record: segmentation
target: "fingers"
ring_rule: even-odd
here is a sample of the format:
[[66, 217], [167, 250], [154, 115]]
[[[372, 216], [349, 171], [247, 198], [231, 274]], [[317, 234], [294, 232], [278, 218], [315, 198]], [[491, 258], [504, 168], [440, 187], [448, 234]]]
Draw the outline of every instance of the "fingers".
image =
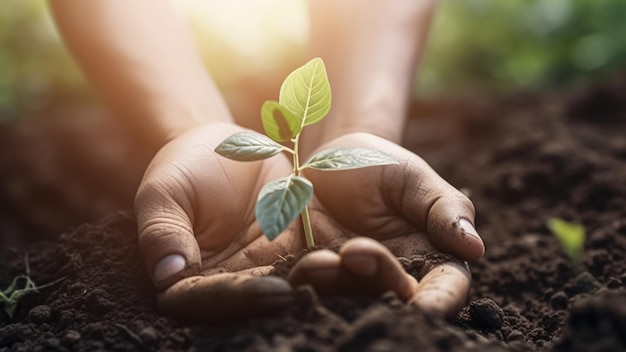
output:
[[[173, 188], [176, 183], [165, 183], [155, 178], [143, 180], [135, 200], [135, 210], [138, 226], [138, 246], [147, 269], [157, 289], [162, 290], [168, 287], [180, 279], [199, 273], [201, 268], [201, 259], [199, 247], [193, 233], [192, 220], [180, 204], [185, 202], [170, 195], [177, 190]], [[179, 195], [184, 192], [178, 192]]]
[[406, 272], [394, 255], [381, 244], [368, 238], [355, 238], [346, 242], [337, 253], [327, 250], [315, 251], [302, 258], [291, 271], [288, 280], [294, 287], [307, 284], [312, 285], [319, 293], [328, 295], [341, 294], [375, 295], [394, 290], [398, 297], [418, 306], [424, 311], [437, 316], [452, 317], [465, 305], [468, 296], [471, 280], [470, 272], [460, 263], [445, 261], [434, 266], [419, 282]]
[[404, 269], [396, 258], [388, 249], [378, 242], [367, 238], [358, 238], [348, 241], [340, 250], [340, 254], [343, 266], [347, 271], [351, 273], [358, 286], [363, 287], [364, 285], [372, 288], [374, 293], [381, 293], [390, 290], [396, 292], [401, 299], [406, 299], [412, 295], [415, 287], [415, 280], [407, 274]]
[[[365, 235], [374, 235], [367, 232], [373, 228], [382, 229], [391, 233], [401, 230], [402, 226], [393, 227], [389, 221], [379, 220], [399, 217], [409, 222], [419, 231], [425, 230], [432, 245], [440, 251], [452, 254], [464, 260], [476, 260], [484, 254], [484, 244], [474, 228], [474, 207], [471, 201], [442, 178], [421, 158], [413, 153], [387, 140], [363, 133], [355, 133], [335, 139], [329, 146], [335, 147], [358, 145], [376, 149], [386, 153], [398, 161], [398, 165], [353, 170], [327, 176], [323, 173], [311, 170], [306, 174], [316, 186], [316, 194], [328, 211], [341, 220], [343, 225], [355, 232]], [[337, 185], [341, 185], [341, 197], [337, 197]], [[362, 216], [351, 216], [355, 213]], [[384, 211], [380, 210], [384, 203]]]
[[475, 212], [473, 203], [463, 194], [452, 186], [442, 178], [424, 161], [414, 154], [407, 151], [398, 155], [404, 158], [401, 166], [389, 169], [383, 179], [383, 183], [390, 194], [395, 194], [395, 197], [391, 197], [395, 203], [395, 207], [404, 213], [407, 218], [419, 228], [425, 225], [428, 237], [433, 246], [440, 251], [451, 254], [463, 260], [475, 261], [484, 254], [484, 244], [474, 227], [473, 223]]
[[416, 284], [415, 279], [405, 273], [403, 268], [393, 254], [381, 244], [368, 238], [356, 238], [348, 241], [342, 246], [338, 254], [327, 250], [316, 251], [307, 255], [296, 264], [289, 276], [289, 281], [295, 286], [306, 284], [310, 284], [318, 291], [323, 294], [379, 294], [390, 290], [396, 292], [400, 298], [407, 300], [413, 295]]
[[290, 273], [288, 279], [291, 284], [295, 287], [306, 284], [310, 284], [321, 294], [332, 294], [343, 293], [350, 285], [344, 271], [341, 269], [341, 259], [339, 255], [329, 250], [324, 249], [305, 255], [294, 267]]
[[410, 301], [418, 306], [423, 310], [431, 314], [444, 317], [451, 318], [465, 305], [468, 296], [471, 280], [471, 276], [468, 270], [458, 263], [447, 262], [436, 266], [422, 278], [417, 287], [417, 291]]
[[177, 282], [159, 294], [157, 299], [160, 311], [167, 315], [186, 321], [215, 324], [227, 324], [243, 320], [248, 318], [272, 313], [288, 305], [294, 301], [291, 287], [288, 282], [280, 278], [272, 276], [257, 277], [243, 274], [222, 273], [209, 276], [199, 276], [189, 277]]
[[470, 200], [457, 190], [452, 188], [448, 189], [444, 186], [428, 210], [427, 221], [427, 231], [429, 239], [435, 248], [443, 252], [450, 253], [463, 260], [473, 261], [477, 260], [483, 255], [485, 250], [484, 243], [475, 229], [473, 224], [474, 214], [474, 207]]

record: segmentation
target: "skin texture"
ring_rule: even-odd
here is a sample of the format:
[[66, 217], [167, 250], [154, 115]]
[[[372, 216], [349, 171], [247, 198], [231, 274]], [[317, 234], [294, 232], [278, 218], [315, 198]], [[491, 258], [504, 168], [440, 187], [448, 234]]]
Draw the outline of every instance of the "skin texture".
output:
[[[155, 152], [135, 197], [139, 247], [148, 272], [159, 290], [158, 303], [163, 313], [201, 322], [222, 323], [268, 312], [291, 303], [293, 286], [308, 284], [327, 294], [396, 292], [399, 296], [433, 314], [452, 315], [465, 303], [471, 279], [469, 273], [455, 261], [436, 264], [419, 282], [405, 273], [395, 256], [408, 256], [416, 252], [447, 252], [463, 260], [477, 260], [485, 249], [473, 226], [474, 208], [469, 200], [439, 177], [422, 159], [399, 146], [413, 78], [424, 43], [433, 9], [433, 0], [374, 0], [364, 6], [359, 0], [316, 0], [310, 2], [311, 27], [310, 56], [324, 58], [333, 92], [333, 107], [328, 118], [303, 133], [301, 159], [306, 159], [314, 150], [334, 146], [360, 146], [382, 150], [399, 160], [398, 165], [329, 173], [307, 170], [304, 174], [315, 184], [315, 194], [309, 207], [313, 229], [318, 245], [341, 246], [339, 253], [320, 251], [309, 254], [294, 268], [287, 281], [265, 275], [278, 257], [304, 248], [299, 221], [274, 241], [267, 242], [254, 218], [254, 205], [259, 191], [265, 183], [291, 173], [291, 159], [282, 154], [260, 162], [244, 163], [229, 160], [214, 153], [215, 146], [236, 131], [261, 128], [259, 117], [233, 118], [220, 93], [205, 70], [185, 28], [167, 0], [54, 0], [49, 3], [67, 46], [103, 97], [116, 109], [118, 121]], [[267, 99], [276, 99], [277, 93], [268, 92]]]
[[69, 0], [51, 0], [49, 4], [57, 26], [61, 33], [66, 45], [86, 75], [98, 90], [103, 98], [115, 109], [117, 122], [132, 132], [132, 134], [156, 152], [168, 141], [192, 127], [209, 122], [234, 122], [222, 97], [206, 70], [186, 28], [176, 15], [176, 11], [167, 0], [136, 0], [132, 1], [118, 0], [97, 0], [91, 1]]
[[411, 94], [416, 71], [426, 40], [435, 2], [434, 0], [369, 0], [366, 7], [361, 0], [310, 0], [309, 4], [310, 20], [310, 35], [309, 48], [311, 57], [322, 57], [325, 62], [333, 93], [333, 105], [329, 116], [320, 123], [310, 127], [302, 141], [305, 154], [342, 135], [354, 132], [367, 132], [400, 143], [406, 118], [406, 110]]

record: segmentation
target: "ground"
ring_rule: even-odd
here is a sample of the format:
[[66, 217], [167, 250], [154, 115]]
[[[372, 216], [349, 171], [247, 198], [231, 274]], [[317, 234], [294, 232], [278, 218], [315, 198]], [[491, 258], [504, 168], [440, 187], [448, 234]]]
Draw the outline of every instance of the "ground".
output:
[[[192, 326], [160, 316], [155, 306], [155, 292], [141, 264], [135, 242], [135, 223], [130, 213], [112, 211], [129, 200], [105, 186], [115, 177], [137, 177], [145, 160], [140, 152], [135, 166], [120, 165], [95, 188], [81, 186], [76, 165], [55, 166], [76, 147], [62, 138], [45, 137], [60, 129], [36, 119], [2, 126], [3, 154], [0, 158], [0, 236], [0, 288], [7, 287], [14, 276], [25, 273], [25, 252], [28, 256], [31, 278], [40, 285], [63, 277], [62, 281], [21, 299], [13, 318], [0, 311], [0, 351], [85, 350], [312, 351], [626, 351], [626, 202], [626, 75], [591, 86], [557, 93], [521, 93], [507, 97], [458, 100], [448, 104], [417, 105], [411, 110], [422, 117], [409, 120], [405, 145], [423, 156], [441, 175], [470, 196], [477, 208], [476, 226], [486, 242], [487, 254], [471, 266], [473, 285], [467, 305], [452, 322], [429, 317], [390, 293], [374, 298], [321, 298], [308, 287], [299, 288], [297, 303], [284, 312], [229, 327]], [[545, 224], [553, 215], [583, 224], [587, 234], [581, 265], [573, 265]], [[72, 198], [52, 187], [67, 174], [76, 178], [71, 180]], [[128, 151], [128, 146], [106, 151], [103, 163], [114, 163], [116, 153]], [[403, 263], [411, 270], [420, 262], [408, 257]], [[95, 215], [110, 212], [104, 219], [94, 222]], [[78, 221], [90, 220], [81, 226], [66, 227]]]

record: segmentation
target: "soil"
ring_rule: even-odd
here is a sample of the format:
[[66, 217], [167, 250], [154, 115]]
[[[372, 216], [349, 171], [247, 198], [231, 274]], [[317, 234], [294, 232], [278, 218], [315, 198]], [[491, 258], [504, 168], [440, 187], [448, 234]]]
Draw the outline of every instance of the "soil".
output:
[[[74, 143], [58, 136], [72, 129], [59, 127], [65, 119], [28, 119], [1, 126], [3, 154], [0, 158], [0, 229], [2, 237], [0, 252], [0, 287], [7, 287], [15, 276], [25, 273], [26, 252], [33, 281], [41, 285], [64, 277], [62, 281], [23, 297], [12, 318], [0, 311], [0, 351], [186, 350], [209, 351], [626, 351], [626, 155], [626, 75], [599, 84], [560, 94], [520, 94], [502, 98], [461, 100], [446, 104], [416, 105], [412, 111], [422, 117], [409, 120], [405, 145], [423, 156], [442, 176], [471, 196], [477, 208], [476, 224], [488, 247], [485, 257], [470, 266], [474, 282], [467, 305], [452, 322], [431, 317], [402, 302], [391, 292], [375, 298], [320, 298], [309, 287], [298, 288], [298, 301], [289, 310], [229, 327], [194, 326], [162, 317], [156, 309], [155, 292], [141, 264], [135, 242], [136, 226], [129, 212], [112, 212], [127, 207], [130, 199], [103, 186], [107, 177], [126, 177], [136, 183], [146, 155], [138, 152], [135, 166], [114, 165], [115, 155], [133, 149], [128, 146], [101, 152], [117, 171], [99, 177], [100, 186], [80, 183], [84, 166], [55, 163], [77, 153]], [[573, 265], [545, 224], [554, 216], [583, 224], [587, 235], [581, 264]], [[407, 258], [403, 262], [410, 270], [420, 266]], [[89, 222], [64, 231], [58, 229], [85, 221]], [[75, 196], [69, 198], [63, 190], [71, 186]], [[102, 220], [92, 221], [102, 213], [111, 213]], [[64, 175], [74, 175], [71, 182], [65, 181]]]

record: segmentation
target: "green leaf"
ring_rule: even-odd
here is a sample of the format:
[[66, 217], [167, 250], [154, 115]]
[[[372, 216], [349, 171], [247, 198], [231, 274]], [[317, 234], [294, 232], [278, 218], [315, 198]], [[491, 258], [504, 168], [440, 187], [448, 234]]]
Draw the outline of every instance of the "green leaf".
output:
[[261, 108], [262, 123], [267, 135], [274, 140], [279, 142], [283, 142], [291, 140], [301, 131], [302, 127], [299, 118], [286, 107], [275, 101], [266, 101]]
[[315, 58], [291, 73], [285, 80], [281, 86], [279, 100], [280, 104], [286, 107], [297, 116], [302, 126], [310, 125], [319, 121], [325, 117], [329, 111], [331, 106], [331, 91], [330, 86], [323, 61], [319, 58]]
[[397, 160], [387, 154], [377, 150], [358, 147], [340, 147], [326, 149], [319, 152], [312, 156], [309, 160], [301, 169], [310, 168], [327, 171], [336, 170], [344, 170], [383, 165], [398, 164]]
[[223, 141], [216, 147], [215, 152], [229, 159], [240, 161], [253, 161], [265, 159], [277, 154], [283, 150], [283, 146], [273, 141], [269, 138], [258, 133], [252, 132], [239, 132], [232, 135]]
[[5, 312], [9, 318], [13, 318], [14, 312], [17, 306], [17, 304], [5, 304], [4, 309]]
[[557, 238], [566, 254], [569, 256], [572, 261], [577, 262], [579, 261], [582, 255], [583, 251], [585, 236], [585, 230], [582, 225], [571, 223], [559, 218], [550, 218], [548, 221], [547, 226], [550, 230]]
[[10, 284], [2, 293], [6, 295], [11, 295], [16, 289], [18, 283], [20, 279], [26, 279], [26, 276], [22, 275], [17, 275], [19, 276], [14, 277], [11, 283]]
[[[37, 291], [37, 288], [32, 280], [28, 277], [24, 275], [19, 275], [14, 278], [8, 288], [0, 292], [0, 303], [4, 303], [4, 310], [9, 317], [12, 318], [15, 310], [21, 298], [25, 295], [33, 291]], [[15, 288], [22, 278], [25, 283], [24, 288], [20, 289]]]
[[270, 241], [274, 239], [288, 227], [305, 208], [312, 196], [313, 192], [313, 185], [306, 179], [292, 174], [291, 176], [275, 180], [265, 185], [260, 191], [255, 208], [256, 216], [257, 220], [266, 236]]

